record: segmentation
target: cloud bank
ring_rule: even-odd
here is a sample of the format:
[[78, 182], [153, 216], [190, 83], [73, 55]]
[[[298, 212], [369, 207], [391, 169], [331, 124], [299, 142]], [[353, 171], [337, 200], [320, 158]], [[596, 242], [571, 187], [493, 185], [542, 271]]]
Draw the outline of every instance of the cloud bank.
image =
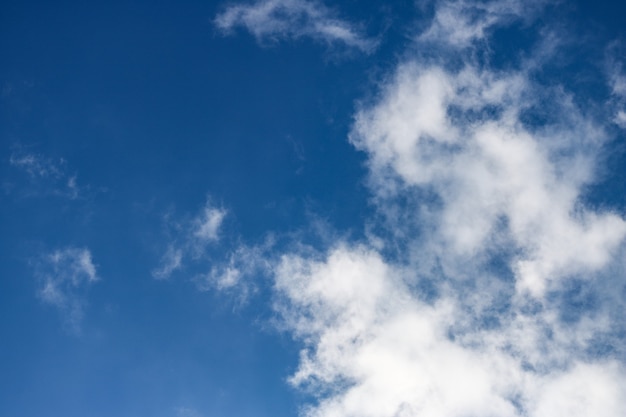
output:
[[231, 6], [215, 17], [214, 24], [224, 33], [228, 33], [238, 27], [242, 27], [249, 31], [260, 42], [284, 39], [295, 39], [306, 37], [330, 45], [338, 45], [359, 50], [367, 53], [371, 52], [376, 48], [377, 42], [364, 36], [353, 24], [335, 17], [332, 11], [319, 2], [304, 0], [261, 0], [251, 4], [240, 4]]

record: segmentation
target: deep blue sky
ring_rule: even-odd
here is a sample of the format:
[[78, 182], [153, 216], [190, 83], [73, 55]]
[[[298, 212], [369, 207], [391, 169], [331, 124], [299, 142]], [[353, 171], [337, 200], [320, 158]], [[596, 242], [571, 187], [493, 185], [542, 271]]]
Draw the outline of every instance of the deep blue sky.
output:
[[[375, 103], [398, 64], [409, 58], [439, 54], [413, 41], [428, 26], [437, 4], [426, 2], [326, 2], [334, 17], [353, 23], [362, 37], [378, 40], [375, 49], [365, 52], [337, 42], [330, 45], [308, 34], [257, 39], [241, 26], [228, 35], [216, 28], [214, 17], [237, 2], [64, 2], [2, 1], [0, 11], [0, 416], [120, 416], [188, 417], [213, 416], [294, 416], [310, 397], [286, 381], [296, 371], [303, 341], [274, 323], [272, 278], [258, 271], [252, 294], [242, 301], [237, 290], [198, 289], [196, 277], [226, 259], [235, 247], [260, 245], [271, 233], [279, 243], [265, 255], [274, 258], [303, 242], [324, 250], [336, 236], [358, 242], [382, 225], [383, 211], [376, 207], [368, 181], [368, 153], [356, 150], [348, 139], [358, 110]], [[607, 56], [626, 65], [626, 7], [621, 1], [578, 1], [544, 8], [530, 21], [503, 25], [489, 31], [494, 37], [476, 56], [495, 69], [517, 68], [549, 28], [566, 38], [561, 54], [529, 76], [541, 84], [561, 84], [588, 115], [605, 119], [626, 102], [626, 97], [612, 96], [607, 76]], [[43, 299], [40, 293], [50, 267], [47, 255], [65, 248], [89, 248], [99, 281], [87, 286], [65, 284], [81, 303], [82, 318], [68, 325], [67, 311]], [[625, 130], [607, 121], [608, 140], [600, 152], [595, 181], [580, 191], [589, 207], [603, 207], [625, 216]], [[223, 209], [227, 214], [220, 228], [219, 242], [208, 242], [199, 256], [182, 235], [206, 205]], [[164, 281], [152, 276], [172, 241], [185, 253], [184, 265]], [[531, 112], [531, 125], [545, 123]], [[394, 235], [385, 229], [380, 236]]]

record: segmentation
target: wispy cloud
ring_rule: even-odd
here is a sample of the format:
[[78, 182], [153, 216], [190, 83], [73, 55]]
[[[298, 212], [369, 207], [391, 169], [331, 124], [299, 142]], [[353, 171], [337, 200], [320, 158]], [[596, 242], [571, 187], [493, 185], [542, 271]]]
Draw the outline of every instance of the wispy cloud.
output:
[[622, 110], [618, 110], [615, 116], [614, 120], [617, 125], [624, 129], [626, 129], [626, 111]]
[[417, 38], [423, 42], [432, 42], [437, 44], [439, 48], [447, 46], [462, 48], [471, 46], [475, 42], [484, 40], [489, 36], [489, 32], [499, 26], [505, 25], [511, 22], [530, 18], [544, 1], [532, 0], [523, 3], [517, 0], [486, 1], [458, 0], [436, 1], [435, 14], [430, 26]]
[[615, 42], [607, 48], [608, 62], [608, 77], [609, 85], [613, 98], [613, 106], [616, 110], [615, 111], [614, 123], [626, 130], [626, 72], [621, 56], [626, 49], [620, 44]]
[[57, 308], [61, 313], [70, 330], [75, 332], [80, 331], [81, 322], [84, 314], [84, 307], [86, 303], [85, 295], [88, 288], [99, 279], [90, 250], [83, 248], [67, 247], [44, 255], [36, 261], [36, 276], [38, 280], [38, 295], [42, 301]]
[[550, 89], [553, 100], [550, 110], [560, 120], [548, 126], [529, 126], [522, 121], [524, 111], [539, 105], [534, 98], [545, 97], [522, 73], [499, 74], [469, 66], [458, 72], [448, 72], [439, 67], [412, 62], [401, 67], [376, 107], [359, 112], [352, 138], [354, 144], [369, 154], [373, 182], [381, 194], [395, 187], [395, 193], [412, 186], [425, 187], [436, 193], [441, 211], [431, 211], [432, 241], [440, 245], [441, 255], [473, 256], [504, 240], [521, 255], [514, 257], [518, 291], [524, 289], [540, 296], [552, 282], [575, 271], [588, 273], [606, 265], [626, 234], [626, 222], [616, 214], [591, 212], [580, 205], [579, 197], [583, 186], [593, 180], [595, 153], [605, 138], [602, 128], [584, 117], [558, 89]]
[[55, 161], [37, 154], [27, 153], [13, 153], [10, 157], [9, 161], [12, 166], [22, 169], [32, 178], [48, 178], [46, 177], [58, 178], [62, 176], [63, 166], [66, 162], [62, 159]]
[[222, 257], [210, 259], [210, 265], [206, 273], [200, 274], [195, 277], [195, 282], [199, 290], [204, 291], [215, 290], [231, 294], [237, 306], [246, 305], [250, 298], [258, 292], [260, 280], [272, 276], [275, 260], [272, 256], [272, 251], [276, 243], [270, 234], [260, 245], [252, 245], [240, 244], [228, 252]]
[[29, 186], [20, 190], [27, 195], [54, 195], [74, 199], [79, 198], [84, 189], [77, 184], [77, 175], [68, 173], [66, 160], [62, 158], [54, 159], [39, 153], [29, 151], [25, 149], [19, 148], [12, 153], [9, 159], [9, 164], [27, 175], [29, 180]]
[[210, 201], [207, 201], [200, 214], [189, 221], [183, 221], [182, 224], [178, 224], [176, 235], [168, 245], [168, 247], [161, 259], [160, 265], [152, 271], [153, 277], [157, 279], [167, 279], [175, 271], [183, 267], [185, 259], [192, 259], [197, 260], [202, 258], [207, 245], [218, 242], [220, 238], [220, 230], [227, 213], [225, 209], [213, 206]]
[[152, 271], [153, 277], [157, 279], [167, 279], [171, 274], [182, 266], [183, 250], [172, 245], [170, 245], [161, 259], [159, 266]]
[[233, 5], [217, 15], [214, 21], [216, 27], [226, 34], [238, 27], [243, 27], [255, 36], [258, 41], [262, 42], [283, 39], [295, 39], [306, 37], [330, 45], [337, 45], [357, 49], [367, 53], [371, 52], [377, 47], [377, 42], [373, 39], [367, 37], [353, 24], [338, 18], [332, 11], [322, 4], [316, 1], [302, 0], [261, 0], [254, 3]]

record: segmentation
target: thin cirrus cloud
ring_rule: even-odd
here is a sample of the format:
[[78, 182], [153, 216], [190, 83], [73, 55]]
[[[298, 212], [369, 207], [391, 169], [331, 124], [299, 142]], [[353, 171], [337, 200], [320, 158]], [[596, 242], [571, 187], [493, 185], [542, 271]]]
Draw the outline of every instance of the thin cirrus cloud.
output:
[[184, 407], [178, 407], [176, 410], [176, 417], [201, 417], [203, 416], [199, 412], [192, 408]]
[[[358, 110], [349, 141], [367, 155], [370, 188], [380, 216], [379, 234], [371, 242], [351, 243], [340, 239], [318, 254], [285, 253], [270, 267], [276, 295], [275, 307], [286, 327], [304, 344], [298, 367], [289, 382], [314, 394], [319, 400], [303, 410], [307, 417], [390, 416], [452, 416], [471, 415], [509, 417], [591, 416], [626, 416], [626, 352], [623, 345], [625, 303], [618, 299], [624, 288], [622, 259], [626, 234], [626, 220], [618, 213], [586, 207], [582, 193], [593, 181], [611, 120], [599, 120], [585, 114], [561, 85], [539, 85], [532, 72], [550, 58], [542, 54], [530, 68], [496, 70], [472, 58], [489, 38], [487, 28], [529, 18], [523, 2], [440, 2], [432, 24], [420, 39], [442, 47], [438, 58], [406, 58], [382, 86], [376, 100]], [[462, 66], [447, 65], [449, 45], [469, 48]], [[528, 115], [538, 111], [551, 113], [547, 122], [534, 122]]]
[[62, 158], [58, 159], [54, 159], [38, 153], [33, 152], [29, 152], [23, 149], [19, 149], [12, 153], [9, 159], [9, 164], [16, 169], [26, 174], [29, 180], [29, 184], [25, 187], [20, 187], [21, 192], [25, 195], [54, 195], [68, 198], [72, 200], [78, 199], [84, 189], [77, 184], [77, 176], [68, 173], [66, 160]]
[[58, 309], [62, 315], [70, 331], [79, 332], [84, 314], [84, 310], [86, 303], [86, 293], [91, 286], [100, 279], [97, 274], [96, 266], [93, 262], [92, 255], [89, 249], [72, 247], [68, 247], [45, 254], [37, 260], [36, 276], [39, 282], [37, 294], [42, 301]]
[[241, 27], [247, 29], [259, 42], [283, 39], [295, 39], [306, 37], [330, 45], [338, 45], [359, 50], [368, 53], [376, 49], [377, 42], [373, 39], [367, 37], [353, 24], [335, 17], [333, 12], [321, 3], [315, 1], [301, 0], [261, 0], [254, 3], [231, 5], [215, 17], [214, 23], [218, 29], [225, 33], [230, 33], [234, 28]]
[[157, 279], [167, 279], [175, 271], [183, 267], [185, 258], [197, 260], [203, 257], [204, 251], [209, 244], [218, 242], [220, 238], [220, 230], [227, 213], [225, 209], [213, 206], [210, 201], [207, 201], [201, 212], [190, 221], [177, 225], [178, 230], [175, 238], [169, 244], [164, 254], [161, 258], [159, 266], [152, 271], [153, 277]]

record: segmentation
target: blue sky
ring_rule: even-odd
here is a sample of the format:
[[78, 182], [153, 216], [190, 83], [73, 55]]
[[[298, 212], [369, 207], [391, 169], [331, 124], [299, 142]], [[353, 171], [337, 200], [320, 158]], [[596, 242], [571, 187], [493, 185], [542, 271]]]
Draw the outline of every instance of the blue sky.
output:
[[618, 1], [469, 1], [325, 2], [309, 0], [260, 0], [219, 2], [2, 2], [0, 21], [0, 416], [189, 417], [229, 416], [384, 417], [476, 417], [626, 416], [626, 8]]

